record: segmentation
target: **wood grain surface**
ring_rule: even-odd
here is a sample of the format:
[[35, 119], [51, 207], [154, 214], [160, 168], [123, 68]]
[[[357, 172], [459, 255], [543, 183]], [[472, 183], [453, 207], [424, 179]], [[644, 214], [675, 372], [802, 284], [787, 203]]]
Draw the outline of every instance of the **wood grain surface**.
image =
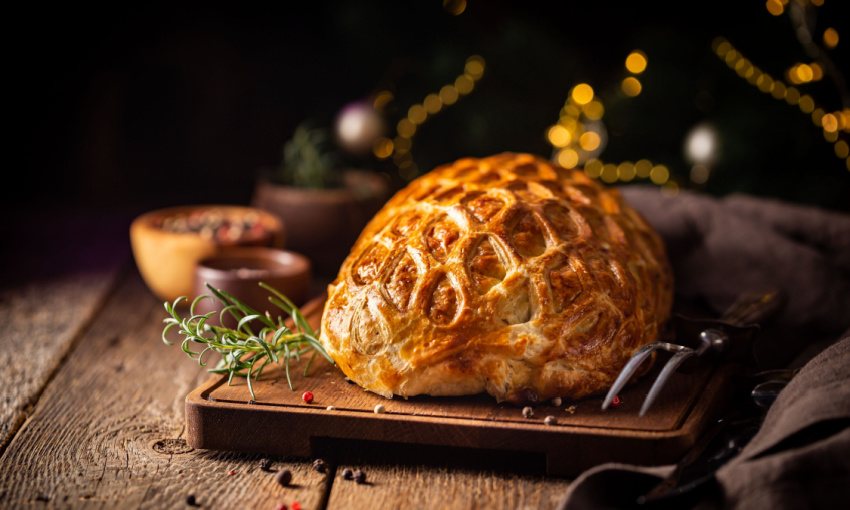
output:
[[295, 486], [285, 489], [275, 483], [273, 474], [260, 469], [261, 457], [194, 450], [185, 444], [183, 404], [186, 393], [207, 378], [207, 373], [176, 348], [166, 347], [160, 339], [164, 310], [161, 303], [152, 296], [135, 272], [124, 280], [47, 387], [28, 420], [13, 439], [0, 460], [0, 506], [12, 508], [44, 501], [54, 506], [178, 508], [184, 506], [190, 495], [204, 507], [272, 507], [279, 502], [300, 501], [305, 508], [320, 508], [327, 489], [324, 476], [310, 469], [304, 460], [279, 459], [275, 466], [292, 470]]
[[[326, 457], [330, 470], [323, 474], [312, 469], [313, 458], [193, 450], [185, 441], [185, 396], [210, 377], [176, 346], [165, 346], [160, 339], [164, 310], [133, 268], [98, 280], [79, 284], [74, 299], [87, 304], [91, 318], [74, 323], [62, 331], [71, 338], [70, 351], [60, 358], [52, 376], [41, 379], [43, 391], [37, 391], [23, 426], [10, 432], [10, 440], [0, 459], [0, 508], [188, 508], [188, 500], [203, 508], [276, 508], [281, 504], [300, 503], [302, 508], [375, 508], [376, 502], [395, 508], [439, 502], [446, 508], [555, 508], [569, 482], [563, 478], [543, 476], [540, 457], [511, 457], [436, 448], [414, 451], [401, 459], [378, 442], [345, 446], [329, 443], [315, 453]], [[42, 294], [9, 294], [3, 306], [39, 309], [32, 301], [42, 300]], [[358, 467], [367, 474], [367, 484], [359, 485], [342, 477], [344, 467]], [[292, 486], [282, 487], [273, 480], [279, 469], [289, 469], [293, 475]], [[55, 332], [38, 330], [30, 337], [34, 343], [47, 342]], [[7, 402], [15, 394], [5, 383], [3, 398]], [[262, 460], [271, 460], [270, 470], [263, 470]], [[49, 286], [42, 291], [50, 295], [55, 287]]]
[[43, 209], [31, 209], [5, 217], [0, 229], [3, 246], [0, 250], [0, 367], [0, 385], [3, 389], [0, 404], [0, 454], [4, 451], [12, 437], [31, 412], [45, 386], [91, 321], [95, 318], [113, 287], [120, 271], [128, 265], [129, 246], [124, 218], [65, 211], [57, 213]]

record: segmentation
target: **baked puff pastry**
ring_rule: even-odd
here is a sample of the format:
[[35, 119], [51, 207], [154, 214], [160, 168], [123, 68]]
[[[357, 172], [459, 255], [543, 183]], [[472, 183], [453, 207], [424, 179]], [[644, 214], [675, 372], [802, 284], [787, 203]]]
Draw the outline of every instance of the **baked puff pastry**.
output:
[[321, 342], [344, 373], [363, 388], [384, 396], [492, 394], [497, 400], [524, 404], [559, 397], [574, 399], [606, 390], [638, 347], [657, 339], [672, 306], [673, 283], [671, 271], [661, 239], [638, 214], [623, 201], [617, 189], [607, 188], [578, 170], [564, 169], [533, 155], [507, 153], [480, 159], [467, 158], [431, 171], [400, 190], [366, 226], [330, 287], [321, 325]]

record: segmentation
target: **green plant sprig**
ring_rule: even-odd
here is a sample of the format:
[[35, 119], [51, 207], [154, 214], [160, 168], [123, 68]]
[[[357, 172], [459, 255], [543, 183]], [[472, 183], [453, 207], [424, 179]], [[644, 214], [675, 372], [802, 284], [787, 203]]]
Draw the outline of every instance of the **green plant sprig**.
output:
[[[252, 397], [255, 398], [251, 379], [257, 380], [265, 366], [271, 363], [282, 363], [285, 368], [286, 376], [290, 389], [294, 390], [288, 365], [293, 357], [299, 360], [308, 353], [312, 352], [304, 371], [305, 376], [318, 352], [330, 362], [334, 363], [318, 339], [317, 334], [300, 311], [289, 299], [272, 287], [264, 283], [259, 285], [272, 293], [268, 300], [293, 319], [293, 328], [286, 327], [283, 317], [272, 318], [270, 313], [261, 314], [225, 291], [215, 289], [207, 284], [213, 295], [224, 305], [222, 309], [204, 314], [195, 314], [195, 307], [202, 299], [213, 299], [208, 295], [199, 296], [192, 303], [187, 317], [181, 319], [176, 310], [178, 303], [189, 299], [183, 295], [172, 303], [165, 302], [164, 306], [170, 316], [165, 318], [162, 339], [168, 346], [173, 344], [165, 337], [172, 328], [179, 327], [179, 333], [185, 337], [182, 343], [182, 349], [189, 357], [197, 360], [200, 366], [206, 367], [203, 357], [209, 351], [218, 352], [223, 357], [215, 367], [208, 369], [211, 373], [229, 374], [228, 385], [232, 382], [234, 376], [245, 377]], [[217, 313], [222, 326], [228, 313], [238, 321], [235, 329], [207, 324], [208, 319]], [[198, 353], [190, 348], [190, 342], [207, 346]], [[260, 321], [262, 328], [255, 334], [250, 325], [255, 320]]]

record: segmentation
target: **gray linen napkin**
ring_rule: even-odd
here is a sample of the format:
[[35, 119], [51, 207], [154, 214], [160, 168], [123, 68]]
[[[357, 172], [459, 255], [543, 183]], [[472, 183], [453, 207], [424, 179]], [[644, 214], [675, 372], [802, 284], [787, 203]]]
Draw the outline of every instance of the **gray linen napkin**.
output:
[[[781, 316], [762, 330], [755, 348], [761, 369], [805, 366], [780, 394], [766, 416], [759, 431], [738, 455], [718, 470], [713, 482], [703, 487], [697, 500], [680, 499], [642, 506], [646, 508], [834, 508], [850, 487], [850, 270], [850, 216], [814, 208], [737, 195], [721, 199], [686, 192], [674, 197], [662, 197], [656, 189], [636, 186], [622, 189], [625, 199], [638, 209], [665, 239], [676, 278], [676, 294], [687, 299], [702, 299], [718, 311], [723, 310], [744, 290], [771, 285], [785, 290], [789, 299]], [[642, 508], [635, 502], [674, 470], [674, 466], [651, 467], [605, 464], [584, 472], [568, 489], [562, 509]]]

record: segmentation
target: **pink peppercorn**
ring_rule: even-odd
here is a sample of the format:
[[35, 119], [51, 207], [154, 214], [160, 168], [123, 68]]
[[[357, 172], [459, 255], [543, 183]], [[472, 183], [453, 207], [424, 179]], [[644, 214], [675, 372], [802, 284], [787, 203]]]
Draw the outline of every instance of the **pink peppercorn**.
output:
[[312, 403], [314, 397], [313, 393], [309, 391], [305, 391], [302, 395], [302, 400], [306, 403]]

